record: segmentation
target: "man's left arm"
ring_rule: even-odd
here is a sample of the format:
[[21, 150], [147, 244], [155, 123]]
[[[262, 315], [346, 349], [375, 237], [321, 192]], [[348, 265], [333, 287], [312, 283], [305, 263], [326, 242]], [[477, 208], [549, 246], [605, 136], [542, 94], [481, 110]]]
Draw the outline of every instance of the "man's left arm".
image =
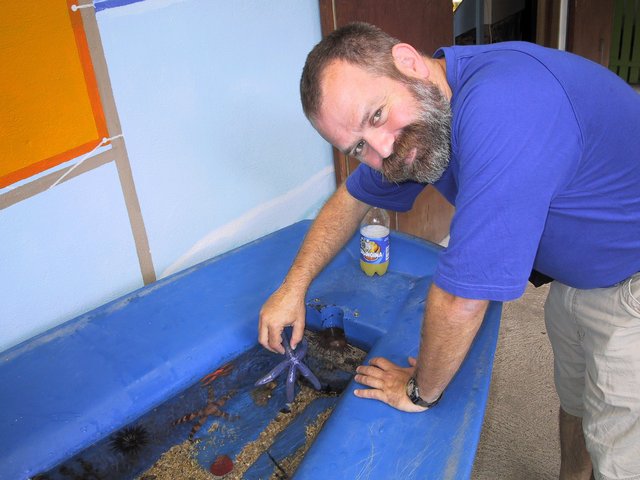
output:
[[415, 376], [419, 389], [421, 398], [429, 403], [438, 399], [461, 365], [482, 322], [488, 305], [488, 301], [467, 299], [450, 294], [433, 284], [429, 291], [422, 328], [419, 354], [417, 361], [410, 359], [411, 366], [405, 369], [381, 357], [373, 358], [367, 365], [359, 366], [354, 380], [371, 388], [359, 389], [354, 392], [359, 397], [377, 399], [403, 411], [418, 412], [426, 409], [412, 403], [406, 393], [406, 385], [411, 376]]

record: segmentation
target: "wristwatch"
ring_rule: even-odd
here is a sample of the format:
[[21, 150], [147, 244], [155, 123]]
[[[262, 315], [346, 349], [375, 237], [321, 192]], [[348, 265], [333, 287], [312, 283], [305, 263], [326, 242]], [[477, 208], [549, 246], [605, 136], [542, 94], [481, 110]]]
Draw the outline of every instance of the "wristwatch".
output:
[[406, 390], [407, 395], [413, 404], [426, 408], [431, 408], [437, 404], [441, 400], [442, 394], [435, 400], [431, 402], [426, 401], [420, 397], [419, 387], [418, 386], [415, 377], [411, 377], [407, 383]]

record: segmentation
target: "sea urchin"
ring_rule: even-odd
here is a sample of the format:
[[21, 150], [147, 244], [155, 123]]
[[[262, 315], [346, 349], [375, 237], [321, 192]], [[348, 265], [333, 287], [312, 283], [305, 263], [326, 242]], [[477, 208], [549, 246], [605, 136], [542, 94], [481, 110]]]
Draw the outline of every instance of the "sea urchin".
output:
[[110, 446], [113, 451], [118, 452], [124, 455], [135, 455], [148, 443], [149, 437], [147, 430], [143, 426], [137, 425], [139, 426], [125, 427], [116, 433], [110, 442]]

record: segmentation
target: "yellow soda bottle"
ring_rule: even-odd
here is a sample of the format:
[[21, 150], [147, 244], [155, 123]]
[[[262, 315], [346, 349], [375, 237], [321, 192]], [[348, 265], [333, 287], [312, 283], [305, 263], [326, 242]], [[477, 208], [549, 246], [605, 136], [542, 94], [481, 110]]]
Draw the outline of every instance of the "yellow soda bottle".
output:
[[375, 274], [384, 275], [388, 269], [389, 261], [389, 245], [390, 221], [389, 216], [384, 209], [372, 207], [362, 221], [360, 228], [360, 266], [367, 276], [372, 276]]

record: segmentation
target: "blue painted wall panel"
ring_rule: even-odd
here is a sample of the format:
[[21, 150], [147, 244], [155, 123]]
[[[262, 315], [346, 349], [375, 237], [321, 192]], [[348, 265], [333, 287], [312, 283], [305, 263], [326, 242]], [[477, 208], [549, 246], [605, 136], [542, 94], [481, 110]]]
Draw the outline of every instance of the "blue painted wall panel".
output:
[[141, 286], [142, 280], [115, 165], [110, 163], [0, 212], [0, 351], [109, 300]]
[[[231, 228], [230, 233], [248, 241], [314, 213], [334, 188], [330, 148], [309, 125], [300, 108], [298, 82], [306, 54], [321, 37], [317, 2], [296, 0], [223, 2], [192, 0], [168, 2], [143, 2], [101, 12], [98, 17], [110, 74], [150, 240], [157, 273], [161, 276], [175, 261], [200, 241], [218, 229], [278, 198], [284, 199], [266, 211], [261, 210], [249, 221]], [[284, 196], [319, 172], [318, 186], [287, 200]], [[207, 258], [221, 251], [210, 250]]]

